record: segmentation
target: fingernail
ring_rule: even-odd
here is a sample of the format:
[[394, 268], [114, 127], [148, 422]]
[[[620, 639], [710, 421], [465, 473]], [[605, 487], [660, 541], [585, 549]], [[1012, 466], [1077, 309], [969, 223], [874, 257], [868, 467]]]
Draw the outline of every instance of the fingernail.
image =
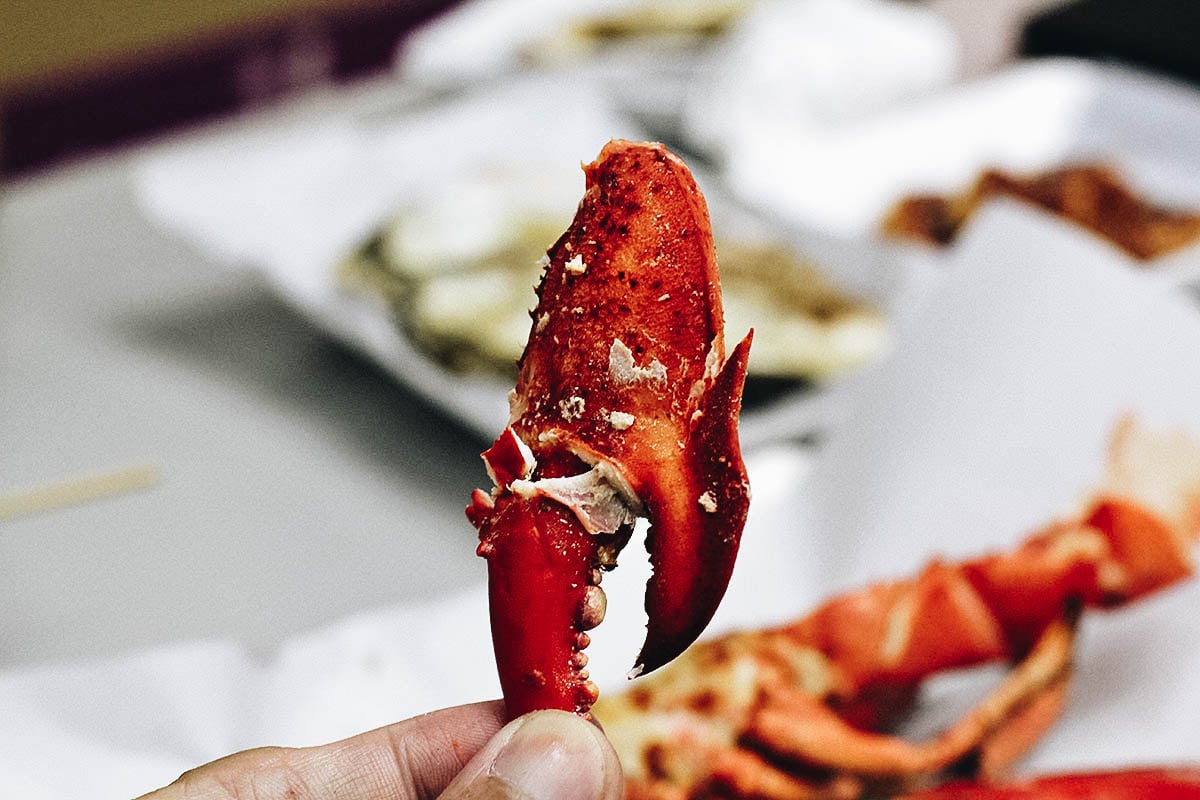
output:
[[536, 711], [510, 722], [471, 760], [440, 796], [438, 800], [616, 800], [623, 795], [624, 783], [619, 760], [598, 726], [576, 715], [563, 711]]
[[500, 750], [489, 771], [489, 777], [514, 789], [512, 797], [524, 800], [592, 800], [602, 796], [604, 789], [604, 752], [599, 738], [602, 734], [593, 726], [575, 715], [559, 711], [543, 711], [527, 715]]

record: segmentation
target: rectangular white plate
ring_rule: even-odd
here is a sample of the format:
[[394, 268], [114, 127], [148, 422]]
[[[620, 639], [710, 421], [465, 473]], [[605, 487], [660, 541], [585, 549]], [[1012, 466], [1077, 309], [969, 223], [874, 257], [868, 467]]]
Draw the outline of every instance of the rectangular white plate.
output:
[[[1124, 67], [1067, 59], [1022, 62], [999, 74], [958, 86], [856, 124], [825, 129], [750, 128], [743, 141], [732, 147], [727, 179], [735, 194], [746, 202], [768, 208], [793, 222], [846, 237], [873, 238], [886, 211], [900, 198], [914, 192], [954, 192], [968, 187], [981, 170], [991, 167], [1023, 171], [1044, 169], [1072, 161], [1101, 160], [1114, 164], [1137, 191], [1162, 204], [1200, 209], [1200, 92], [1193, 87]], [[1190, 248], [1163, 258], [1156, 271], [1194, 276], [1200, 262], [1200, 248]]]
[[[536, 73], [516, 81], [485, 86], [474, 93], [379, 122], [331, 119], [190, 143], [155, 153], [138, 170], [135, 189], [147, 215], [221, 261], [260, 269], [276, 292], [320, 328], [378, 363], [396, 378], [489, 440], [508, 421], [507, 382], [449, 371], [412, 346], [383, 302], [347, 293], [336, 284], [336, 264], [402, 205], [437, 185], [482, 168], [521, 174], [567, 173], [583, 192], [582, 162], [592, 159], [609, 138], [643, 138], [637, 127], [611, 106], [602, 92], [575, 77]], [[903, 275], [877, 246], [804, 233], [724, 201], [711, 180], [700, 175], [718, 230], [764, 228], [830, 273], [842, 285], [889, 311], [903, 284]], [[743, 415], [742, 434], [746, 443], [806, 433], [819, 426], [826, 412], [816, 392], [804, 388], [780, 394]]]

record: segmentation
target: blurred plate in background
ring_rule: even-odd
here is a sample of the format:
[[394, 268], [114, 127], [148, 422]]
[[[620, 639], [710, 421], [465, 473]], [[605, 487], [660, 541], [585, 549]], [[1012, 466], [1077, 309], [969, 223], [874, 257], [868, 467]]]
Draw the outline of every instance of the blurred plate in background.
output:
[[[335, 121], [169, 148], [145, 160], [138, 178], [138, 194], [149, 216], [227, 262], [260, 269], [275, 290], [325, 331], [368, 356], [455, 418], [488, 439], [506, 425], [514, 362], [527, 336], [540, 255], [568, 225], [583, 191], [582, 163], [594, 157], [608, 138], [645, 138], [638, 126], [618, 112], [595, 84], [571, 74], [547, 72], [485, 86], [476, 91], [380, 122]], [[810, 433], [822, 424], [814, 386], [871, 362], [887, 346], [888, 315], [904, 287], [904, 275], [880, 247], [801, 232], [732, 202], [715, 179], [696, 171], [713, 213], [719, 257], [729, 261], [725, 290], [731, 329], [758, 329], [742, 431], [747, 442]]]
[[1115, 165], [1137, 191], [1162, 204], [1200, 208], [1200, 95], [1191, 87], [1124, 68], [1079, 61], [1059, 59], [1023, 63], [991, 77], [936, 93], [901, 109], [828, 132], [782, 127], [760, 127], [728, 146], [727, 179], [736, 196], [795, 222], [844, 236], [874, 237], [887, 210], [901, 197], [913, 193], [957, 191], [969, 186], [980, 172], [991, 167], [1026, 172], [1087, 160], [1101, 160]]

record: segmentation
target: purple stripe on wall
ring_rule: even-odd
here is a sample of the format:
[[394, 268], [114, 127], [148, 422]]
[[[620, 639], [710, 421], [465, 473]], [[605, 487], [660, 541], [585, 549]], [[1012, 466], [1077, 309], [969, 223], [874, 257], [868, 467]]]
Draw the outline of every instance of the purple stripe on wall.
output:
[[328, 82], [345, 81], [389, 68], [399, 40], [417, 25], [451, 4], [446, 0], [417, 0], [370, 12], [338, 17], [310, 18], [184, 56], [165, 58], [108, 76], [97, 76], [28, 96], [0, 99], [0, 176], [15, 176], [70, 158], [94, 153], [141, 138], [282, 98], [295, 91]]

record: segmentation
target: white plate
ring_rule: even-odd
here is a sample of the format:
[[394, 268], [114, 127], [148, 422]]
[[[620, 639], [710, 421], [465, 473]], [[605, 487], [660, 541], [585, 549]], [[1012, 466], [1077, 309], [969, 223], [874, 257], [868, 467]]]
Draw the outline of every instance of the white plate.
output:
[[[721, 24], [733, 25], [752, 12], [757, 3], [740, 0], [673, 0], [667, 3], [656, 0], [472, 0], [439, 15], [408, 36], [396, 54], [395, 73], [405, 81], [436, 88], [468, 86], [501, 74], [516, 74], [533, 66], [586, 74], [626, 111], [662, 130], [675, 132], [689, 89], [702, 81], [709, 53], [722, 39]], [[627, 24], [629, 35], [601, 40], [580, 32], [603, 21]], [[639, 20], [647, 26], [640, 34], [634, 32]], [[664, 23], [669, 30], [650, 30]]]
[[[846, 237], [873, 237], [885, 212], [902, 196], [915, 192], [947, 192], [966, 188], [985, 167], [1032, 171], [1084, 159], [1102, 159], [1114, 164], [1137, 190], [1164, 204], [1200, 209], [1200, 94], [1194, 88], [1126, 68], [1066, 59], [1025, 62], [981, 81], [965, 84], [858, 124], [822, 131], [775, 126], [747, 129], [739, 142], [729, 143], [728, 181], [733, 191], [747, 202], [770, 208], [794, 222]], [[1200, 268], [1200, 248], [1190, 248], [1163, 258], [1158, 271], [1191, 278]]]
[[[541, 74], [493, 86], [408, 116], [367, 123], [341, 119], [196, 142], [158, 152], [139, 166], [135, 189], [146, 214], [222, 261], [259, 268], [277, 293], [322, 329], [377, 362], [392, 375], [484, 437], [493, 437], [508, 422], [507, 383], [448, 371], [409, 344], [384, 302], [347, 293], [336, 284], [336, 264], [405, 203], [418, 202], [434, 187], [481, 170], [552, 177], [551, 185], [578, 185], [562, 208], [564, 229], [584, 188], [580, 163], [591, 159], [610, 137], [643, 138], [638, 128], [614, 111], [597, 87], [577, 78]], [[710, 180], [700, 177], [719, 230], [772, 229], [854, 292], [888, 309], [902, 289], [902, 274], [872, 245], [843, 242], [828, 236], [801, 234], [720, 200]], [[812, 432], [827, 413], [816, 392], [799, 389], [743, 415], [742, 434], [747, 443]]]

